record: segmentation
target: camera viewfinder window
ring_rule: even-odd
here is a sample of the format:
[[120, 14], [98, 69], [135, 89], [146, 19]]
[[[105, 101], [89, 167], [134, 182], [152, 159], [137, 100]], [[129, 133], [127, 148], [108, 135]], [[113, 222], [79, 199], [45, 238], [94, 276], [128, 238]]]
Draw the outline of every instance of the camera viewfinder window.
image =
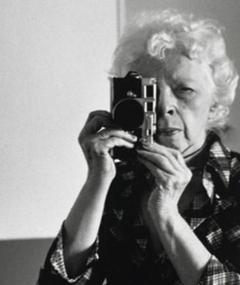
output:
[[153, 102], [147, 102], [147, 111], [153, 111]]
[[154, 95], [153, 91], [154, 93], [153, 86], [154, 85], [148, 85], [146, 86], [147, 90], [147, 95], [145, 95], [149, 98], [153, 98], [153, 93]]

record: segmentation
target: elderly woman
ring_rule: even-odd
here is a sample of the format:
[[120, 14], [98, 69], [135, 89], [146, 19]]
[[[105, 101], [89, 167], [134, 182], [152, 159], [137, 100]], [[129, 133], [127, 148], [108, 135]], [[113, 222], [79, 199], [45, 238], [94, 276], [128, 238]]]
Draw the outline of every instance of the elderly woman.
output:
[[109, 284], [113, 285], [124, 284], [134, 285], [139, 284], [149, 285], [158, 284], [240, 284], [240, 188], [240, 168], [239, 155], [224, 147], [219, 137], [212, 129], [220, 129], [225, 126], [230, 106], [233, 101], [238, 80], [238, 76], [231, 61], [226, 54], [225, 45], [220, 28], [208, 20], [198, 20], [165, 10], [164, 12], [141, 15], [134, 23], [130, 25], [117, 46], [112, 71], [114, 75], [125, 76], [128, 71], [134, 71], [145, 77], [156, 77], [158, 86], [157, 117], [157, 128], [153, 143], [142, 142], [142, 147], [136, 148], [136, 168], [117, 167], [110, 154], [110, 150], [117, 146], [133, 149], [136, 143], [137, 137], [115, 126], [110, 113], [106, 111], [95, 111], [90, 114], [80, 136], [80, 143], [86, 158], [89, 170], [87, 180], [50, 250], [39, 278], [39, 285], [52, 284]]

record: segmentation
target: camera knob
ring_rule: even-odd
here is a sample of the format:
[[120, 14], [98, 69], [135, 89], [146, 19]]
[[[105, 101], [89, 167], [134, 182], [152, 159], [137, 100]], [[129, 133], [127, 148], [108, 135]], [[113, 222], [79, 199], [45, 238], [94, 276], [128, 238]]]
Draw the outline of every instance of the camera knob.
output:
[[127, 91], [126, 95], [128, 96], [126, 97], [134, 98], [138, 97], [137, 96], [135, 93], [130, 90], [128, 91]]

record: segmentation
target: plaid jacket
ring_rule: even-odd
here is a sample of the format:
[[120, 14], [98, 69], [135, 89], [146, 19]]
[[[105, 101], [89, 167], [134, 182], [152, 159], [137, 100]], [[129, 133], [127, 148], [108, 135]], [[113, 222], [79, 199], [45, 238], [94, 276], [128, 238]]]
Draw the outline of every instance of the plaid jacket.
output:
[[[93, 249], [93, 253], [78, 278], [70, 280], [67, 276], [64, 264], [61, 233], [54, 241], [46, 259], [44, 269], [41, 270], [38, 283], [40, 285], [46, 284], [59, 285], [75, 284], [82, 285], [116, 285], [121, 284], [130, 285], [181, 284], [175, 271], [163, 249], [161, 254], [156, 255], [150, 241], [149, 234], [139, 214], [141, 193], [147, 189], [147, 185], [144, 179], [131, 170], [119, 171], [117, 177], [112, 183], [106, 203], [105, 210], [100, 229], [99, 236]], [[183, 215], [195, 233], [212, 255], [210, 260], [198, 284], [240, 284], [240, 155], [229, 150], [223, 146], [217, 135], [211, 134], [208, 144], [208, 157], [201, 172], [196, 175], [195, 184], [190, 183], [189, 187], [201, 187], [190, 207]]]

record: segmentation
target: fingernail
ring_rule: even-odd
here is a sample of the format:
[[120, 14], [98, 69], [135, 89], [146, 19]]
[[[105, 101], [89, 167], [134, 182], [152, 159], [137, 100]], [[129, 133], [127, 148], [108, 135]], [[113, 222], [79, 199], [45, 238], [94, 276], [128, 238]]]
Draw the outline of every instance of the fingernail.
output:
[[137, 136], [132, 134], [129, 132], [127, 133], [131, 136], [134, 141], [137, 141], [138, 137]]

